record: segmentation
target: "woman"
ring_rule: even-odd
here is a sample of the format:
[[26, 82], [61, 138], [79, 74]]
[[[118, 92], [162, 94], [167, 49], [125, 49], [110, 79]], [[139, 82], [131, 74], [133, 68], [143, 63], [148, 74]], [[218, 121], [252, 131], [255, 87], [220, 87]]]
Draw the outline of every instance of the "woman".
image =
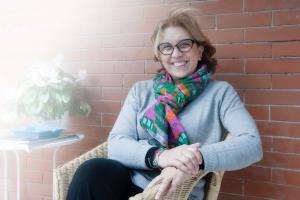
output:
[[[190, 9], [179, 9], [171, 11], [167, 18], [159, 22], [152, 36], [155, 58], [163, 66], [152, 80], [138, 82], [131, 88], [116, 122], [108, 138], [108, 159], [95, 159], [85, 162], [76, 172], [70, 187], [67, 199], [105, 199], [114, 200], [125, 199], [143, 191], [146, 187], [159, 186], [155, 199], [159, 199], [165, 195], [169, 195], [175, 190], [176, 186], [191, 176], [196, 174], [199, 169], [206, 171], [225, 170], [225, 171], [240, 169], [262, 159], [262, 149], [258, 131], [254, 121], [246, 110], [232, 86], [226, 82], [211, 80], [217, 63], [213, 57], [215, 49], [201, 31]], [[201, 180], [194, 188], [189, 199], [203, 199], [205, 180]], [[229, 131], [233, 136], [231, 140], [221, 141]]]

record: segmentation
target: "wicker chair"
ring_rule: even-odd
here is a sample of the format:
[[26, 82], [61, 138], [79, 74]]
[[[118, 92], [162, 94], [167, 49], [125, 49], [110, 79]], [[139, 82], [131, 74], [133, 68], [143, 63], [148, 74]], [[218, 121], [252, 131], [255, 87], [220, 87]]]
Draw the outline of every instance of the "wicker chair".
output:
[[[84, 154], [76, 158], [61, 166], [58, 166], [54, 171], [54, 177], [53, 181], [54, 185], [54, 200], [65, 200], [67, 193], [69, 185], [76, 170], [84, 161], [94, 158], [104, 157], [105, 159], [107, 156], [107, 143], [105, 142]], [[217, 200], [221, 184], [222, 179], [224, 172], [207, 172], [199, 171], [198, 175], [186, 181], [181, 185], [179, 185], [173, 195], [169, 197], [165, 197], [164, 200], [186, 200], [195, 185], [201, 178], [205, 178], [207, 180], [206, 189], [206, 195], [205, 200]], [[134, 196], [128, 200], [153, 200], [157, 190], [157, 188], [153, 187]]]

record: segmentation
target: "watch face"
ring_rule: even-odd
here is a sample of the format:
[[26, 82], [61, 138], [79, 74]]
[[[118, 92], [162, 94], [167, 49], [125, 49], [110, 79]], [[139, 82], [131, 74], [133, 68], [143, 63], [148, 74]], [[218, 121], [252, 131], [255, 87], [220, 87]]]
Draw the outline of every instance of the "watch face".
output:
[[152, 164], [154, 168], [157, 168], [158, 167], [158, 163], [157, 160], [153, 160], [153, 163]]

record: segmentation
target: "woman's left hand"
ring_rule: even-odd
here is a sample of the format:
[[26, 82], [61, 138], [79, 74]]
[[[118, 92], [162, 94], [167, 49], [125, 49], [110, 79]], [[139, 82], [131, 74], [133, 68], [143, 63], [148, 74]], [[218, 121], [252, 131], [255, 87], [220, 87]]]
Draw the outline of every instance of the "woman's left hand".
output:
[[157, 195], [156, 193], [155, 200], [161, 199], [164, 196], [168, 196], [173, 195], [171, 194], [175, 192], [177, 186], [185, 181], [191, 177], [191, 175], [185, 173], [180, 170], [179, 170], [174, 167], [167, 167], [163, 169], [160, 175], [153, 179], [149, 184], [146, 189], [150, 188], [154, 186], [157, 186], [158, 188]]

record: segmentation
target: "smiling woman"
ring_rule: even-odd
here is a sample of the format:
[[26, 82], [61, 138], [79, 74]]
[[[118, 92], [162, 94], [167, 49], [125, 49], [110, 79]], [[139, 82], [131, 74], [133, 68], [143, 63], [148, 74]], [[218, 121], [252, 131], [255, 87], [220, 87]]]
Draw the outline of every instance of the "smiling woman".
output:
[[[108, 138], [108, 159], [98, 158], [87, 161], [78, 168], [71, 182], [67, 200], [81, 200], [110, 199], [121, 200], [153, 187], [157, 187], [154, 199], [160, 199], [173, 193], [176, 187], [197, 174], [200, 169], [206, 172], [232, 170], [240, 169], [260, 160], [262, 156], [262, 147], [258, 131], [254, 121], [245, 108], [238, 95], [230, 84], [212, 79], [217, 62], [213, 57], [215, 49], [203, 34], [199, 27], [191, 9], [182, 8], [171, 11], [166, 19], [161, 20], [156, 27], [152, 37], [155, 59], [160, 62], [161, 68], [152, 80], [138, 82], [131, 88], [116, 122]], [[206, 180], [202, 179], [196, 185], [188, 198], [192, 200], [202, 200], [205, 196], [205, 188]], [[228, 132], [234, 135], [232, 139], [223, 141]]]

